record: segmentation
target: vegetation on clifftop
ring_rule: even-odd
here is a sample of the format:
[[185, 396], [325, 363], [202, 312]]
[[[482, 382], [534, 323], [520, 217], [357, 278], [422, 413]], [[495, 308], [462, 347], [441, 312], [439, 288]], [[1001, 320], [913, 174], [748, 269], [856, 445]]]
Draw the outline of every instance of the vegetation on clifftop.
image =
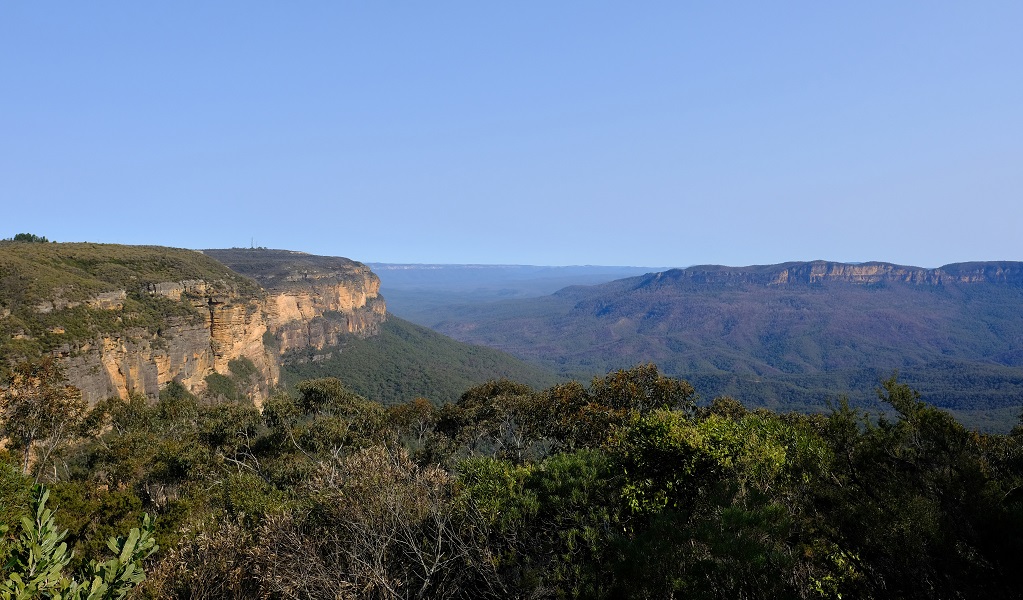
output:
[[258, 294], [259, 288], [254, 282], [197, 251], [169, 247], [82, 243], [32, 244], [0, 242], [0, 298], [14, 298], [23, 303], [34, 305], [59, 298], [69, 301], [83, 302], [102, 292], [137, 289], [148, 284], [189, 280], [204, 280], [213, 284], [221, 281], [243, 294]]
[[302, 284], [303, 279], [295, 276], [315, 278], [318, 276], [329, 275], [343, 281], [361, 282], [363, 274], [370, 271], [364, 264], [342, 257], [313, 255], [295, 251], [260, 248], [233, 248], [231, 249], [208, 249], [201, 251], [206, 255], [229, 267], [235, 272], [258, 281], [263, 285], [269, 287], [290, 287]]
[[[151, 294], [148, 286], [159, 283], [198, 280], [206, 281], [214, 291], [257, 297], [262, 291], [253, 281], [232, 271], [214, 260], [194, 251], [166, 247], [79, 243], [42, 244], [5, 241], [0, 245], [0, 359], [32, 357], [65, 344], [85, 341], [97, 335], [114, 333], [139, 328], [153, 332], [170, 318], [200, 319], [202, 315], [187, 302], [178, 302]], [[125, 291], [122, 308], [113, 311], [94, 302], [101, 294]]]

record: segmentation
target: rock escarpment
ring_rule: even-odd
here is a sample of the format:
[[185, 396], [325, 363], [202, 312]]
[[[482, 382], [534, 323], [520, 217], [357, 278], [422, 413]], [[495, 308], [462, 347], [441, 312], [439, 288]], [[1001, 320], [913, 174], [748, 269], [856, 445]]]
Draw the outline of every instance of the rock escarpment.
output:
[[1023, 262], [983, 262], [950, 264], [939, 268], [930, 269], [877, 262], [851, 264], [823, 261], [811, 261], [741, 267], [730, 267], [714, 265], [703, 265], [671, 270], [647, 276], [650, 281], [688, 281], [695, 283], [715, 284], [782, 285], [836, 283], [869, 284], [902, 283], [939, 286], [956, 284], [987, 283], [1023, 285]]
[[234, 270], [255, 280], [266, 291], [265, 312], [269, 329], [275, 337], [278, 353], [282, 355], [291, 350], [310, 347], [320, 349], [337, 344], [343, 335], [370, 336], [379, 332], [379, 326], [386, 317], [386, 305], [379, 294], [380, 280], [369, 268], [362, 264], [345, 258], [317, 256], [292, 251], [256, 249], [252, 250], [233, 249], [229, 250], [207, 250], [203, 252]]
[[66, 360], [69, 380], [83, 391], [84, 398], [91, 403], [110, 396], [125, 398], [132, 393], [155, 397], [168, 382], [177, 381], [194, 393], [200, 393], [206, 389], [206, 378], [212, 373], [229, 374], [231, 361], [246, 359], [252, 362], [259, 374], [248, 385], [247, 393], [259, 404], [279, 380], [279, 360], [266, 348], [263, 338], [268, 329], [262, 312], [260, 299], [235, 295], [212, 295], [180, 299], [201, 311], [199, 318], [170, 317], [154, 331], [140, 328], [109, 334], [81, 343], [65, 344], [53, 352]]
[[[87, 244], [53, 244], [37, 247], [10, 244], [0, 247], [0, 315], [0, 357], [8, 362], [46, 353], [63, 358], [70, 382], [81, 389], [90, 404], [107, 397], [141, 394], [154, 398], [162, 387], [175, 380], [196, 394], [205, 391], [210, 374], [231, 375], [236, 371], [247, 373], [239, 383], [241, 393], [259, 404], [279, 381], [282, 356], [288, 351], [308, 347], [320, 348], [337, 344], [343, 335], [375, 335], [386, 316], [385, 304], [379, 293], [379, 280], [365, 265], [346, 259], [267, 250], [225, 250], [202, 253], [181, 249]], [[243, 277], [215, 259], [237, 266]]]

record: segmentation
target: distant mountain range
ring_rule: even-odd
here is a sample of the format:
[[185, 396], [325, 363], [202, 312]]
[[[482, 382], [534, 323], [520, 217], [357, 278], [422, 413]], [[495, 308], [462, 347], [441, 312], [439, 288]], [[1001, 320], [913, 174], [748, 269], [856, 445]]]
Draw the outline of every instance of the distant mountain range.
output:
[[879, 377], [897, 369], [933, 403], [958, 411], [978, 423], [1014, 421], [1023, 402], [1023, 262], [968, 262], [929, 269], [882, 263], [848, 264], [816, 261], [745, 267], [699, 266], [642, 275], [593, 286], [573, 286], [544, 297], [432, 307], [429, 327], [462, 341], [490, 346], [557, 370], [564, 376], [578, 377], [652, 361], [668, 373], [689, 378], [704, 395], [731, 394], [750, 402], [781, 408], [821, 409], [840, 394], [869, 405]]

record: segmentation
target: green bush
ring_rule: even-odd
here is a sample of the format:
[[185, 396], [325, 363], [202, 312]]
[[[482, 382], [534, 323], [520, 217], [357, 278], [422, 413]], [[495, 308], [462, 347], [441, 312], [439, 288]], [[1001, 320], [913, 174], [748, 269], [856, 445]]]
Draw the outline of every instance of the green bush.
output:
[[236, 378], [238, 382], [244, 383], [248, 383], [254, 375], [258, 374], [258, 370], [252, 361], [246, 357], [242, 357], [229, 361], [228, 368], [232, 375]]
[[47, 243], [50, 241], [44, 236], [40, 236], [30, 233], [18, 233], [11, 239], [6, 239], [2, 241], [24, 242], [33, 243]]
[[239, 392], [238, 387], [233, 379], [227, 376], [216, 373], [210, 373], [205, 379], [207, 387], [206, 395], [215, 398], [221, 398], [236, 402], [239, 398]]
[[[76, 576], [67, 574], [66, 570], [73, 556], [64, 540], [68, 531], [58, 529], [55, 523], [53, 512], [45, 506], [50, 493], [46, 488], [38, 485], [33, 492], [31, 516], [22, 516], [20, 532], [12, 546], [3, 571], [4, 580], [0, 584], [0, 597], [5, 600], [43, 598], [78, 600], [123, 599], [146, 578], [141, 562], [158, 550], [155, 542], [153, 521], [147, 514], [143, 519], [142, 528], [132, 528], [127, 538], [109, 538], [107, 546], [115, 557], [102, 562], [91, 561], [87, 573]], [[8, 525], [0, 525], [0, 534], [7, 534]]]

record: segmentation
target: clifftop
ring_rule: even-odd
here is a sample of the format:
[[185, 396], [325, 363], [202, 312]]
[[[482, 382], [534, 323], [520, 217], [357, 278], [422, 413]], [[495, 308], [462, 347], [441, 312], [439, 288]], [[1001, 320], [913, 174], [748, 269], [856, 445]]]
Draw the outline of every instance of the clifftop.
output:
[[260, 287], [253, 281], [196, 251], [169, 247], [82, 243], [34, 243], [0, 242], [0, 303], [20, 302], [35, 305], [41, 302], [63, 299], [69, 302], [85, 302], [105, 292], [135, 289], [162, 282], [188, 280], [202, 280], [214, 282], [243, 294], [257, 295]]
[[265, 288], [288, 288], [305, 281], [329, 278], [344, 280], [378, 279], [366, 265], [346, 258], [313, 255], [296, 251], [268, 249], [235, 249], [209, 249], [200, 251], [204, 254], [227, 266], [232, 270], [253, 279]]

